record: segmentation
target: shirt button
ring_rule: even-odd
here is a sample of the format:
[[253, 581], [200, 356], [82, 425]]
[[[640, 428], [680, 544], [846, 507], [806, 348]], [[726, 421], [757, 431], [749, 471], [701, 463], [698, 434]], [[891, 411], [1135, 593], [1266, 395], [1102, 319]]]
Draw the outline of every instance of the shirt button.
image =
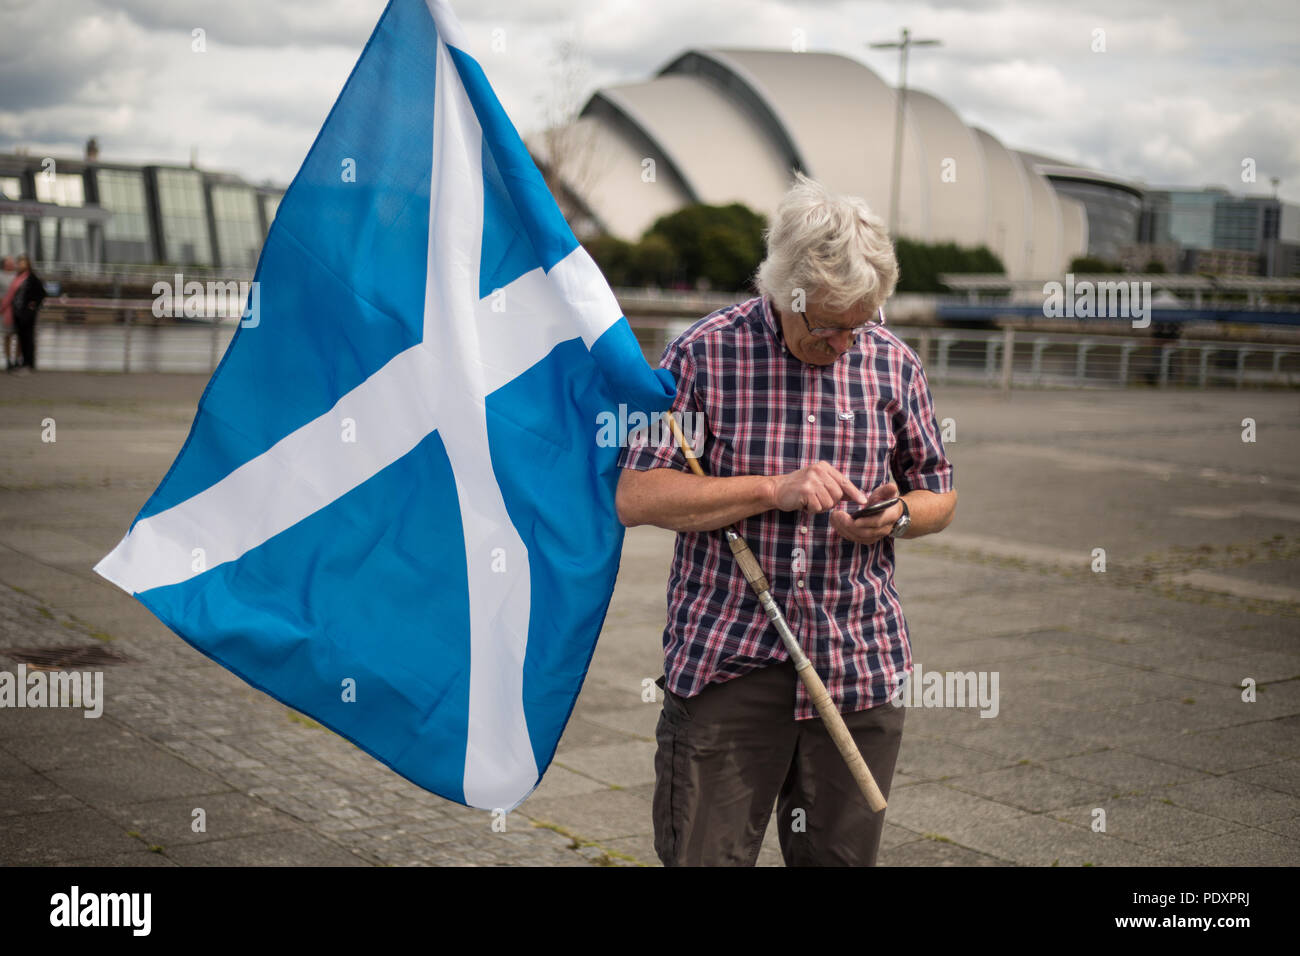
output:
[[815, 416], [813, 415], [809, 415], [807, 419], [809, 423], [811, 423], [815, 422]]
[[805, 526], [801, 526], [799, 530], [801, 534], [802, 533], [806, 534], [807, 532], [807, 527]]
[[797, 582], [797, 586], [802, 589], [805, 585], [803, 579], [799, 579]]

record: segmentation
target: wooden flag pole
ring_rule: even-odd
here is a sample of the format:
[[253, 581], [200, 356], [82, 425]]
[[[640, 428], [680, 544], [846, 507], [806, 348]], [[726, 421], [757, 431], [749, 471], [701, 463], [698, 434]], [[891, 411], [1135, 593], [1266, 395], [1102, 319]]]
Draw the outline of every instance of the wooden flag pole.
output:
[[[777, 631], [812, 701], [871, 809], [876, 812], [885, 810], [887, 803], [823, 682], [807, 657], [771, 593], [769, 584], [756, 558], [743, 538], [729, 526], [724, 531], [730, 549], [745, 578], [753, 589], [769, 619]], [[707, 477], [695, 454], [688, 444], [677, 420], [669, 411], [664, 414], [693, 472], [700, 477]]]

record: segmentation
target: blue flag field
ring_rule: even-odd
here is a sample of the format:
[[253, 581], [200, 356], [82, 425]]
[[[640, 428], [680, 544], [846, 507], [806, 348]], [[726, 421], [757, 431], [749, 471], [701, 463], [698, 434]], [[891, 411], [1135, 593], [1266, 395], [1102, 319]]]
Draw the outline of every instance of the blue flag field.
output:
[[444, 0], [391, 0], [278, 210], [256, 269], [257, 311], [246, 318], [209, 383], [182, 451], [123, 539], [94, 569], [136, 598], [186, 641], [254, 686], [326, 725], [415, 783], [450, 800], [485, 809], [513, 809], [534, 789], [549, 764], [579, 692], [612, 594], [624, 535], [613, 508], [618, 449], [597, 442], [597, 416], [621, 405], [652, 414], [670, 406], [676, 388], [669, 373], [650, 369], [604, 278], [569, 229]]

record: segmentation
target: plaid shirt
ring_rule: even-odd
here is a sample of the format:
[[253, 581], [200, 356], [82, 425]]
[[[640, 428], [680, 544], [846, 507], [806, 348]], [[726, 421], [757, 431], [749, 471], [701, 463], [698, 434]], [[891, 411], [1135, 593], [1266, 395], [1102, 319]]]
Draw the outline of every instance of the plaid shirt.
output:
[[[893, 476], [902, 493], [921, 488], [942, 494], [953, 489], [953, 473], [936, 426], [929, 387], [917, 355], [885, 326], [860, 334], [850, 350], [829, 366], [808, 365], [789, 352], [772, 305], [760, 296], [705, 316], [669, 344], [660, 363], [679, 383], [673, 412], [689, 413], [684, 431], [691, 441], [695, 414], [704, 416], [702, 463], [709, 476], [784, 475], [824, 459], [867, 493]], [[894, 538], [865, 547], [843, 539], [831, 526], [828, 513], [773, 510], [746, 518], [735, 526], [754, 552], [791, 627], [842, 713], [881, 705], [912, 668], [906, 623], [893, 580]], [[724, 682], [789, 656], [731, 555], [721, 531], [678, 533], [668, 584], [667, 619], [664, 637], [666, 687], [682, 698], [695, 696], [711, 682]], [[637, 470], [688, 466], [668, 428], [632, 434], [618, 464]], [[817, 716], [800, 681], [793, 708], [797, 720]]]

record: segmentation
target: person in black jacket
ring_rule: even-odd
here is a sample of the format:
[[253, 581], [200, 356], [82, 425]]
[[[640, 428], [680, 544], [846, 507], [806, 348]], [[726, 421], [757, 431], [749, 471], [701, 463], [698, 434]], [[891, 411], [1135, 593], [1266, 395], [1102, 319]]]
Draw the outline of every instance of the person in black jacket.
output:
[[23, 279], [14, 296], [12, 305], [14, 326], [17, 333], [21, 359], [18, 367], [35, 370], [35, 327], [39, 310], [46, 296], [46, 291], [42, 282], [32, 269], [30, 259], [25, 255], [21, 255], [17, 260], [19, 278]]

